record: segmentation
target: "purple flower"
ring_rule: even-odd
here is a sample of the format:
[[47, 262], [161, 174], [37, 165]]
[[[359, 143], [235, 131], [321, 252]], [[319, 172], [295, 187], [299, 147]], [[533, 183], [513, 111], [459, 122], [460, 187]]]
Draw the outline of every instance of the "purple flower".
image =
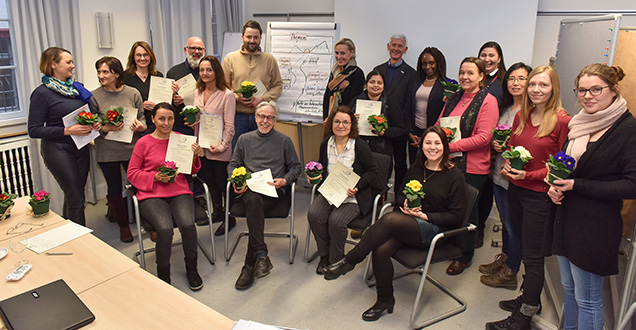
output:
[[512, 128], [508, 125], [504, 125], [506, 124], [502, 125], [497, 125], [495, 128], [495, 130], [500, 131], [504, 131], [509, 130]]
[[173, 170], [175, 170], [177, 167], [175, 162], [171, 161], [165, 161], [163, 165], [166, 169]]
[[305, 170], [307, 171], [322, 170], [323, 168], [321, 163], [313, 161], [309, 161], [305, 166]]
[[457, 85], [459, 84], [457, 80], [452, 79], [448, 78], [450, 79], [446, 79], [446, 82], [451, 83]]
[[566, 157], [570, 157], [563, 152], [564, 151], [559, 151], [554, 157], [557, 161], [565, 163]]

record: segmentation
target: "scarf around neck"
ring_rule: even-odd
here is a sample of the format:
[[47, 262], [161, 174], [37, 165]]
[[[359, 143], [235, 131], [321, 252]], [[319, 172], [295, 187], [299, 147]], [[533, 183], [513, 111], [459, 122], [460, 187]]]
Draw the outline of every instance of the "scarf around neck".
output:
[[48, 88], [65, 96], [70, 97], [76, 97], [82, 100], [86, 103], [89, 103], [92, 96], [92, 93], [85, 88], [80, 82], [75, 82], [70, 78], [64, 82], [52, 76], [42, 75], [42, 83]]

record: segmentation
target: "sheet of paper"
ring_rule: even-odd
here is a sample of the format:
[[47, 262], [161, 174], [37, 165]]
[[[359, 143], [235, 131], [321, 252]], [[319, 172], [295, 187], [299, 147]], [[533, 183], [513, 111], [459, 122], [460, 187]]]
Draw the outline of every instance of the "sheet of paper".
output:
[[262, 80], [258, 80], [255, 84], [257, 91], [254, 95], [255, 96], [262, 96], [268, 91], [266, 87], [261, 81]]
[[357, 99], [356, 104], [356, 108], [355, 112], [360, 115], [358, 124], [359, 130], [359, 135], [364, 136], [377, 136], [372, 131], [372, 127], [367, 120], [370, 115], [377, 115], [381, 114], [381, 110], [382, 104], [380, 101], [364, 100]]
[[148, 98], [148, 101], [151, 101], [157, 103], [163, 102], [172, 103], [172, 94], [173, 96], [172, 85], [173, 79], [159, 77], [155, 76], [151, 76]]
[[266, 182], [272, 182], [273, 180], [272, 174], [270, 169], [266, 169], [261, 171], [252, 173], [250, 178], [246, 182], [250, 190], [254, 192], [262, 194], [274, 198], [278, 198], [275, 186], [269, 184]]
[[[99, 136], [101, 134], [97, 131], [92, 129], [91, 133], [85, 136], [81, 135], [70, 135], [75, 144], [78, 150], [82, 148]], [[69, 127], [74, 125], [78, 123], [77, 119], [75, 117], [79, 115], [80, 112], [91, 112], [87, 103], [81, 107], [75, 110], [62, 118], [64, 127]]]
[[268, 325], [253, 321], [246, 320], [240, 319], [233, 324], [232, 330], [297, 330], [297, 329], [285, 327]]
[[[129, 107], [123, 107], [123, 114], [124, 118], [122, 130], [118, 131], [111, 131], [106, 134], [105, 140], [110, 140], [125, 143], [131, 143], [132, 141], [134, 132], [130, 128], [134, 120], [137, 116], [138, 110], [137, 108]], [[103, 124], [106, 125], [111, 125], [109, 124]]]
[[178, 134], [173, 132], [170, 136], [165, 161], [174, 161], [177, 165], [179, 173], [187, 174], [191, 174], [193, 162], [193, 157], [192, 144], [196, 142], [196, 136], [182, 134]]
[[353, 170], [348, 168], [338, 160], [334, 167], [318, 190], [329, 202], [338, 208], [347, 197], [347, 189], [354, 188], [360, 178]]
[[58, 246], [80, 237], [93, 231], [94, 230], [72, 222], [69, 223], [28, 239], [27, 247], [34, 252], [40, 254]]
[[223, 125], [222, 117], [218, 115], [208, 114], [204, 112], [200, 112], [199, 135], [199, 145], [203, 148], [208, 148], [211, 146], [218, 146], [221, 142], [222, 139]]
[[184, 98], [183, 102], [184, 102], [185, 106], [194, 106], [194, 92], [196, 89], [196, 85], [197, 81], [191, 73], [180, 79], [176, 81], [180, 87], [178, 94]]
[[[450, 143], [455, 142], [460, 140], [462, 138], [461, 135], [460, 124], [461, 116], [455, 116], [453, 117], [444, 117], [440, 118], [440, 127], [455, 128], [455, 133], [453, 139], [448, 142]], [[461, 152], [455, 152], [450, 154], [450, 156], [460, 157], [464, 154]]]

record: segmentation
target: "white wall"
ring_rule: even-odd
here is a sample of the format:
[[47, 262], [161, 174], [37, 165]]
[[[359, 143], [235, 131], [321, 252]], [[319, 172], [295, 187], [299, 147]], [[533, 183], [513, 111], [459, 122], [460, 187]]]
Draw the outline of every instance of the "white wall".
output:
[[[267, 25], [267, 21], [287, 21], [287, 17], [253, 17], [253, 14], [270, 14], [274, 13], [278, 14], [299, 13], [305, 14], [308, 13], [334, 13], [334, 0], [313, 0], [309, 1], [287, 0], [243, 0], [243, 16], [245, 21], [253, 19], [259, 22], [264, 30]], [[333, 17], [326, 16], [308, 17], [291, 16], [289, 21], [298, 22], [333, 22]]]

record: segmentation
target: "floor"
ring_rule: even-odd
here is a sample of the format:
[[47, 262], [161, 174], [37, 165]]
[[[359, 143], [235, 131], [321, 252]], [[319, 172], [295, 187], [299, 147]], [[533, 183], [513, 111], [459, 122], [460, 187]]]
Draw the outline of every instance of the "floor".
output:
[[[270, 257], [274, 266], [271, 275], [257, 280], [253, 287], [244, 291], [236, 291], [234, 284], [240, 272], [246, 250], [247, 239], [242, 239], [232, 259], [226, 262], [223, 253], [224, 238], [215, 237], [217, 262], [213, 265], [199, 252], [199, 271], [205, 284], [201, 291], [193, 292], [188, 289], [181, 247], [172, 248], [172, 285], [212, 308], [234, 320], [242, 319], [299, 329], [408, 329], [410, 313], [420, 277], [416, 275], [411, 275], [395, 281], [396, 306], [393, 314], [384, 316], [375, 322], [364, 322], [360, 314], [375, 302], [375, 289], [367, 286], [362, 279], [365, 263], [360, 264], [345, 276], [333, 281], [326, 281], [315, 273], [317, 259], [308, 264], [303, 257], [307, 225], [306, 212], [309, 204], [310, 192], [309, 188], [299, 187], [297, 191], [295, 231], [300, 240], [294, 262], [290, 264], [288, 258], [288, 240], [280, 238], [267, 238]], [[497, 218], [494, 208], [487, 225], [485, 245], [477, 250], [473, 264], [463, 274], [453, 277], [445, 274], [446, 262], [432, 265], [430, 274], [466, 300], [468, 305], [467, 311], [427, 327], [427, 329], [483, 329], [486, 322], [503, 319], [510, 314], [497, 308], [498, 300], [515, 298], [519, 291], [490, 288], [479, 282], [478, 265], [491, 262], [494, 255], [500, 252], [500, 247], [492, 247], [490, 243], [492, 238], [500, 238], [500, 232], [495, 233], [491, 229]], [[95, 205], [88, 205], [86, 209], [88, 226], [94, 230], [94, 234], [124, 254], [131, 257], [138, 248], [137, 236], [134, 243], [121, 243], [116, 224], [108, 222], [105, 217], [106, 211], [105, 200], [101, 200]], [[455, 302], [428, 283], [425, 289], [420, 316], [425, 316], [447, 307], [455, 307]], [[542, 316], [544, 328], [553, 328], [557, 318], [553, 307], [544, 305], [547, 299], [544, 294], [544, 304]], [[289, 222], [272, 220], [266, 224], [266, 230], [283, 231]], [[198, 227], [200, 241], [209, 242], [209, 227]], [[228, 234], [233, 239], [237, 232], [247, 229], [244, 219], [239, 219], [237, 227]], [[147, 256], [148, 271], [155, 274], [154, 253]], [[146, 246], [154, 245], [145, 233], [143, 239]], [[179, 232], [175, 231], [175, 240], [179, 238]], [[316, 249], [312, 237], [311, 248]], [[396, 264], [396, 272], [401, 267]]]

